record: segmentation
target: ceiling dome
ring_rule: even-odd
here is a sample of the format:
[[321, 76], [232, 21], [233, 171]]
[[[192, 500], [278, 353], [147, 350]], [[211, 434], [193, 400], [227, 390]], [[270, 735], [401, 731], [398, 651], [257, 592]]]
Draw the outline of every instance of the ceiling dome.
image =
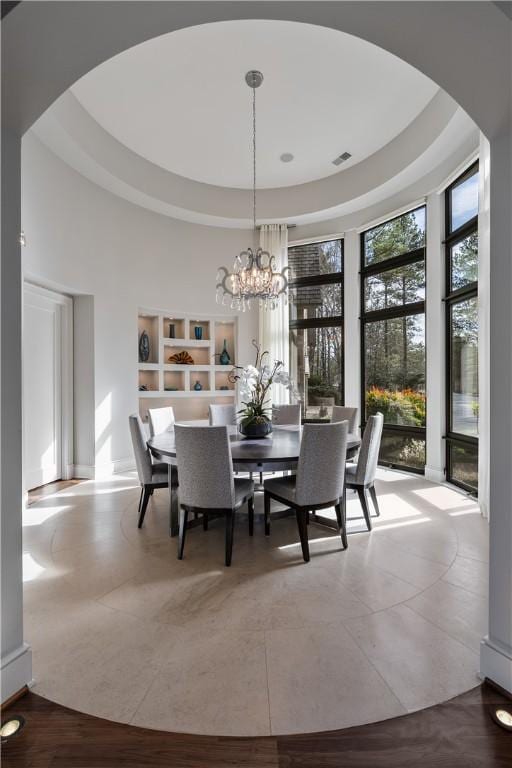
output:
[[[72, 87], [73, 94], [99, 125], [130, 150], [161, 168], [188, 179], [221, 187], [248, 188], [252, 182], [251, 149], [251, 92], [244, 81], [247, 70], [261, 69], [265, 80], [257, 92], [258, 146], [258, 187], [278, 188], [311, 182], [341, 172], [333, 160], [347, 151], [352, 157], [341, 166], [342, 171], [368, 157], [399, 135], [429, 103], [438, 89], [432, 81], [390, 53], [351, 35], [322, 27], [291, 22], [254, 20], [224, 22], [191, 27], [156, 38], [127, 50], [93, 70]], [[282, 162], [281, 156], [293, 155], [292, 162]]]

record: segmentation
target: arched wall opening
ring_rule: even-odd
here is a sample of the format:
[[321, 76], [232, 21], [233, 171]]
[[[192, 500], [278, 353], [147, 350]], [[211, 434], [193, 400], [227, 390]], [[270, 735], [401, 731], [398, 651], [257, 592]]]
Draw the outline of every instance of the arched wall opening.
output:
[[[442, 86], [468, 112], [489, 139], [493, 172], [491, 178], [491, 310], [491, 487], [490, 632], [482, 652], [482, 674], [512, 689], [512, 641], [511, 490], [512, 437], [508, 426], [512, 420], [510, 327], [512, 323], [509, 295], [512, 288], [510, 259], [511, 243], [511, 200], [510, 75], [505, 62], [510, 61], [510, 25], [499, 9], [489, 4], [462, 4], [344, 3], [272, 3], [239, 4], [193, 3], [88, 3], [78, 7], [72, 3], [23, 5], [12, 11], [3, 26], [2, 150], [3, 154], [2, 189], [2, 406], [6, 416], [2, 422], [2, 588], [3, 592], [2, 659], [6, 697], [30, 680], [30, 651], [23, 643], [21, 573], [21, 301], [21, 275], [18, 236], [20, 228], [20, 159], [21, 137], [34, 121], [67, 87], [100, 62], [141, 41], [184, 26], [232, 18], [276, 18], [331, 26], [373, 42], [411, 63]], [[435, 40], [435, 45], [425, 46], [425, 39]]]

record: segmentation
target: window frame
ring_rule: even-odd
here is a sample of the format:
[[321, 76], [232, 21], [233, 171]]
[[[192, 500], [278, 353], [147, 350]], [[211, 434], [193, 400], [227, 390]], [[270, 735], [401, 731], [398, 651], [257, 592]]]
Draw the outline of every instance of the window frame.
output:
[[453, 419], [452, 406], [452, 359], [453, 345], [451, 315], [452, 307], [474, 298], [478, 299], [478, 280], [469, 283], [455, 290], [451, 291], [452, 279], [452, 261], [451, 254], [453, 246], [461, 242], [470, 235], [478, 232], [478, 213], [469, 220], [455, 230], [451, 230], [451, 194], [453, 189], [475, 174], [479, 173], [479, 163], [477, 159], [445, 189], [445, 238], [443, 242], [445, 255], [445, 295], [443, 300], [445, 305], [445, 464], [445, 476], [447, 481], [475, 496], [478, 496], [478, 489], [453, 477], [452, 471], [451, 448], [455, 446], [471, 446], [477, 449], [478, 456], [479, 437], [454, 432], [452, 428]]
[[[360, 405], [361, 413], [360, 426], [362, 432], [366, 425], [366, 359], [365, 330], [368, 323], [423, 314], [425, 318], [425, 377], [426, 375], [426, 300], [369, 311], [366, 310], [365, 282], [367, 277], [412, 264], [423, 262], [425, 271], [425, 296], [426, 294], [426, 244], [427, 222], [427, 205], [423, 203], [401, 213], [365, 230], [360, 233], [360, 355]], [[424, 209], [425, 215], [425, 243], [421, 248], [416, 248], [385, 260], [365, 265], [365, 236], [367, 232], [399, 219], [420, 209]], [[426, 453], [426, 427], [410, 426], [384, 423], [383, 432], [383, 438], [396, 433], [409, 437], [423, 437]], [[424, 475], [425, 469], [383, 460], [379, 457], [380, 465], [407, 471], [415, 474]]]
[[[345, 403], [345, 344], [344, 321], [345, 302], [344, 291], [345, 284], [344, 279], [345, 272], [344, 267], [344, 237], [337, 237], [308, 241], [307, 245], [320, 245], [327, 242], [339, 242], [341, 254], [341, 270], [337, 272], [304, 276], [296, 278], [290, 278], [288, 284], [290, 289], [297, 288], [338, 284], [340, 288], [341, 302], [341, 314], [326, 317], [289, 320], [289, 332], [296, 330], [303, 330], [329, 327], [340, 328], [342, 343], [340, 365], [341, 375], [340, 398], [341, 405]], [[301, 247], [301, 243], [293, 244], [288, 245], [288, 252], [296, 247]], [[303, 420], [307, 420], [305, 403], [304, 405]]]

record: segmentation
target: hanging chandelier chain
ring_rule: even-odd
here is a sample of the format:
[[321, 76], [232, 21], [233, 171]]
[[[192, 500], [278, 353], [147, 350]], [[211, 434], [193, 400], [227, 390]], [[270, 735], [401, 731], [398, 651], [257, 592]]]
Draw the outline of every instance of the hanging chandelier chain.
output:
[[256, 200], [257, 196], [256, 177], [256, 89], [263, 81], [263, 74], [255, 69], [246, 73], [245, 80], [252, 90], [252, 122], [253, 182], [253, 211], [254, 251], [251, 247], [237, 255], [231, 272], [225, 267], [220, 267], [217, 274], [216, 301], [222, 304], [231, 303], [231, 308], [244, 311], [251, 306], [251, 300], [259, 301], [259, 306], [268, 309], [276, 308], [281, 297], [287, 303], [288, 275], [288, 267], [284, 267], [281, 272], [275, 271], [275, 258], [270, 252], [256, 245], [257, 236]]
[[252, 103], [253, 111], [253, 137], [252, 141], [253, 145], [253, 227], [256, 231], [256, 89], [253, 85], [252, 92], [253, 90], [253, 105]]

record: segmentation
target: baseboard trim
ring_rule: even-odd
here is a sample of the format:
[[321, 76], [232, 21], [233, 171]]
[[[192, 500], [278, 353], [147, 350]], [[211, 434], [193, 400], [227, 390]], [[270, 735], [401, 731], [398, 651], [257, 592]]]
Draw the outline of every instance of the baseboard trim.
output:
[[30, 646], [24, 644], [4, 657], [1, 662], [1, 702], [6, 702], [25, 687], [30, 685], [32, 678], [32, 654]]
[[92, 480], [105, 479], [121, 473], [135, 470], [135, 460], [131, 457], [122, 459], [103, 464], [89, 465], [74, 464], [74, 477], [77, 478]]
[[481, 641], [480, 650], [480, 678], [487, 679], [498, 686], [512, 696], [512, 656], [507, 653], [504, 649], [500, 649], [491, 642], [487, 636]]
[[433, 467], [429, 467], [428, 464], [425, 468], [425, 479], [432, 482], [441, 483], [445, 483], [445, 477], [443, 471]]
[[1, 705], [1, 712], [3, 713], [20, 699], [28, 693], [30, 688], [26, 685], [19, 690], [11, 696], [4, 702]]

